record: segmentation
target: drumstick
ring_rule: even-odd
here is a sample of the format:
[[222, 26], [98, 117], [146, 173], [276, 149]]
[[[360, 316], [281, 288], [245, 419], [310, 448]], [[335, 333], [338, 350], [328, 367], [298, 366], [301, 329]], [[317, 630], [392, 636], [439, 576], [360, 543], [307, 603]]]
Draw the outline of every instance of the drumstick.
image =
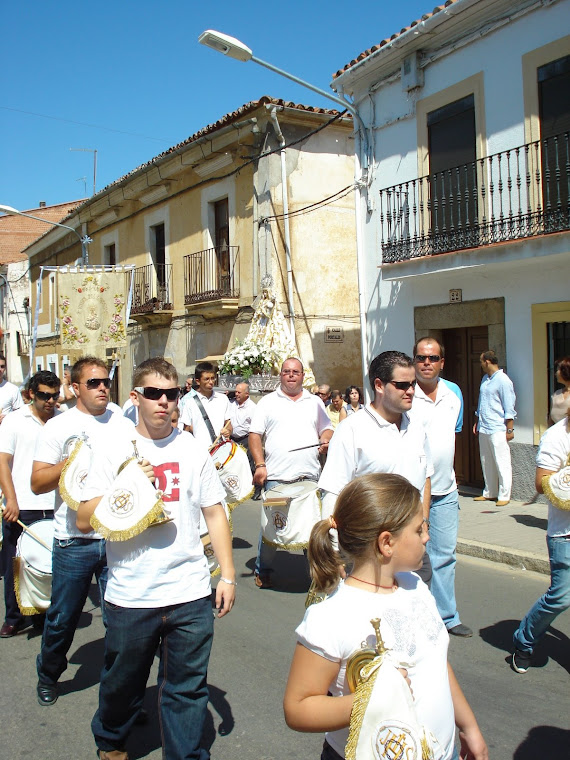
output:
[[289, 449], [289, 453], [315, 447], [319, 447], [324, 444], [320, 443], [315, 443], [317, 444], [312, 444], [310, 445], [297, 448], [290, 450]]
[[[19, 519], [15, 522], [35, 540], [43, 546], [49, 551], [52, 552], [52, 548], [47, 545], [43, 540], [21, 521]], [[2, 511], [4, 512], [6, 508], [5, 505], [2, 505]]]

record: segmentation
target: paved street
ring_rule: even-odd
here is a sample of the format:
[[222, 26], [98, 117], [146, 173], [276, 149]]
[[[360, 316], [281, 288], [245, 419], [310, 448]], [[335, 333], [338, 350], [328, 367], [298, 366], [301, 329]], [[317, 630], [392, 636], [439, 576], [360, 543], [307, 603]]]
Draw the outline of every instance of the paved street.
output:
[[[451, 641], [450, 660], [475, 711], [489, 745], [491, 760], [533, 760], [566, 756], [570, 738], [568, 727], [568, 703], [570, 664], [570, 614], [562, 615], [538, 652], [535, 667], [523, 677], [512, 672], [506, 663], [512, 632], [516, 622], [546, 586], [548, 577], [474, 559], [461, 557], [458, 570], [459, 602], [463, 621], [479, 632], [473, 639]], [[218, 621], [209, 677], [211, 695], [210, 716], [206, 738], [214, 760], [282, 760], [319, 757], [322, 736], [297, 734], [287, 729], [282, 718], [281, 701], [294, 641], [293, 630], [302, 617], [307, 586], [302, 555], [277, 555], [283, 579], [286, 572], [291, 578], [273, 591], [256, 590], [251, 577], [257, 538], [259, 505], [249, 501], [234, 512], [234, 542], [239, 584], [237, 605], [230, 616]], [[0, 758], [95, 758], [89, 723], [96, 705], [98, 676], [102, 654], [102, 627], [99, 609], [87, 603], [72, 649], [69, 668], [62, 678], [59, 702], [48, 709], [36, 703], [34, 659], [39, 647], [39, 638], [24, 633], [12, 639], [0, 641], [1, 664], [0, 708], [3, 718]], [[156, 709], [156, 672], [152, 673], [146, 700], [151, 722], [134, 733], [129, 747], [130, 757], [157, 760], [161, 755]]]

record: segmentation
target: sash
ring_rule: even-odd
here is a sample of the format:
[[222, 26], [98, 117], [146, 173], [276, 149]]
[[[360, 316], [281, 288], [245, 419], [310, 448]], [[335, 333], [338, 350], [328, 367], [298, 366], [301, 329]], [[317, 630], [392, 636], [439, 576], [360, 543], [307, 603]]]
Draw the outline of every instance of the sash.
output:
[[197, 405], [200, 411], [205, 424], [211, 437], [212, 443], [216, 440], [216, 435], [213, 428], [212, 424], [202, 403], [197, 394], [193, 396], [193, 398]]
[[27, 616], [44, 613], [50, 605], [51, 595], [52, 576], [34, 569], [21, 557], [13, 557], [14, 590], [18, 606], [22, 615]]

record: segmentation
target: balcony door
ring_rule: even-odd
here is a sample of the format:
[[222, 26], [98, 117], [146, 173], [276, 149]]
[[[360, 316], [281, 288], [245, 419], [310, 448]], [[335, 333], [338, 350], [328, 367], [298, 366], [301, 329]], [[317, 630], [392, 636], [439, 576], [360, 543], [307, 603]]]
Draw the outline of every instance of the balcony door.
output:
[[224, 198], [214, 203], [214, 222], [215, 228], [214, 232], [216, 257], [217, 261], [218, 281], [217, 289], [220, 291], [221, 296], [228, 295], [230, 291], [231, 265], [230, 258], [229, 221], [228, 199]]
[[542, 194], [543, 209], [547, 226], [551, 220], [554, 229], [560, 229], [560, 224], [568, 213], [568, 182], [570, 178], [568, 167], [570, 119], [570, 55], [537, 68], [541, 138]]
[[[458, 244], [468, 235], [473, 235], [478, 221], [477, 210], [477, 176], [475, 115], [474, 96], [470, 95], [427, 114], [430, 173], [430, 220], [433, 239], [434, 253], [447, 251], [457, 247], [470, 247]], [[476, 234], [471, 244], [477, 245]]]

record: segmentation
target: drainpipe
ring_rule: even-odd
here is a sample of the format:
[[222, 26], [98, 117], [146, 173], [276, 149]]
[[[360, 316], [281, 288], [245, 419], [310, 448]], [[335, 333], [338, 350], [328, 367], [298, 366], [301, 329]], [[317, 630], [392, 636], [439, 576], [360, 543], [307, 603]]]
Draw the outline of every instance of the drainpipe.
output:
[[272, 122], [281, 147], [280, 154], [283, 204], [285, 247], [287, 275], [287, 292], [289, 315], [290, 331], [293, 342], [296, 346], [295, 323], [295, 316], [293, 294], [293, 285], [291, 253], [288, 198], [287, 185], [285, 140], [280, 128], [276, 113], [277, 108], [274, 106], [270, 108], [270, 117]]

